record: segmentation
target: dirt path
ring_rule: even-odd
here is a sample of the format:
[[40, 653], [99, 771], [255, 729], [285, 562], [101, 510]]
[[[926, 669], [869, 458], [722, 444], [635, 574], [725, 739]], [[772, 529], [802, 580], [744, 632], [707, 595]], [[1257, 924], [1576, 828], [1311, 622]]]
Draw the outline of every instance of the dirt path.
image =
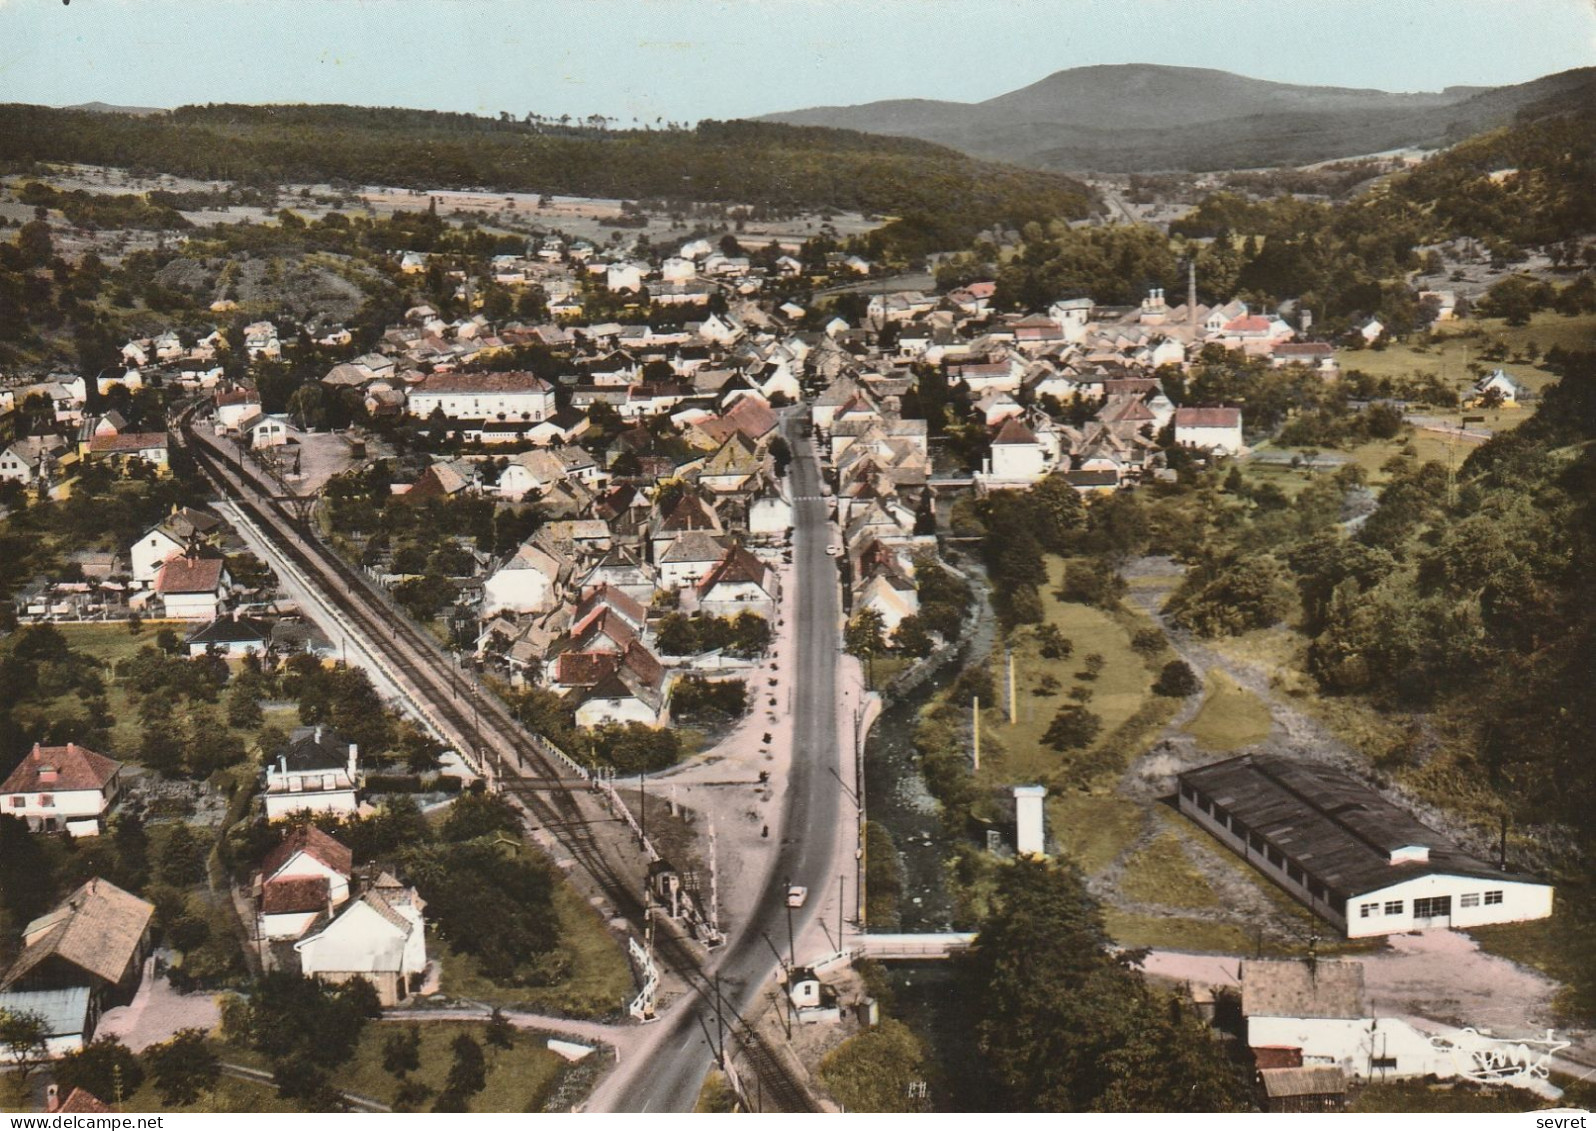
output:
[[[1390, 936], [1380, 951], [1361, 956], [1369, 1005], [1375, 1014], [1411, 1016], [1445, 1024], [1521, 1034], [1555, 1025], [1553, 1002], [1560, 985], [1540, 974], [1485, 952], [1466, 934], [1445, 930]], [[1245, 750], [1283, 754], [1296, 759], [1326, 762], [1366, 779], [1367, 760], [1317, 720], [1282, 697], [1273, 686], [1269, 670], [1225, 655], [1165, 620], [1161, 608], [1179, 580], [1180, 568], [1167, 558], [1143, 558], [1127, 567], [1128, 599], [1164, 628], [1176, 653], [1207, 680], [1219, 670], [1257, 697], [1269, 711], [1272, 725], [1266, 738]], [[1255, 884], [1237, 875], [1227, 852], [1192, 826], [1177, 832], [1189, 859], [1214, 889], [1229, 916], [1181, 911], [1183, 918], [1230, 918], [1252, 929], [1259, 925], [1295, 932]], [[1172, 793], [1176, 772], [1226, 756], [1206, 749], [1184, 728], [1201, 708], [1203, 692], [1185, 703], [1150, 752], [1130, 767], [1120, 788], [1128, 795], [1151, 802]], [[1214, 984], [1234, 983], [1237, 958], [1161, 951], [1149, 956], [1148, 972]], [[1455, 822], [1388, 785], [1381, 790], [1437, 828], [1450, 831]], [[1467, 843], [1463, 829], [1454, 832]]]

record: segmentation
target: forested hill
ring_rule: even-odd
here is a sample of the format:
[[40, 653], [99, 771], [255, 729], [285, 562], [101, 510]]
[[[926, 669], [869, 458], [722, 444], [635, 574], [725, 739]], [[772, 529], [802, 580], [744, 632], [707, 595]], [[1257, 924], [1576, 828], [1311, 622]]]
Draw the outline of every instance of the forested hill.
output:
[[1596, 67], [1569, 73], [1580, 80], [1554, 96], [1521, 109], [1512, 125], [1470, 139], [1433, 158], [1390, 187], [1395, 200], [1422, 208], [1437, 222], [1438, 234], [1504, 239], [1518, 246], [1544, 245], [1596, 232]]
[[705, 122], [691, 130], [605, 130], [421, 111], [330, 106], [195, 106], [149, 117], [11, 105], [0, 107], [0, 162], [49, 161], [99, 164], [248, 184], [296, 182], [388, 185], [420, 189], [468, 188], [634, 199], [762, 204], [781, 209], [850, 209], [902, 218], [894, 233], [912, 252], [959, 246], [986, 226], [1087, 215], [1092, 196], [1082, 184], [1063, 176], [975, 160], [931, 143], [834, 130], [748, 122]]

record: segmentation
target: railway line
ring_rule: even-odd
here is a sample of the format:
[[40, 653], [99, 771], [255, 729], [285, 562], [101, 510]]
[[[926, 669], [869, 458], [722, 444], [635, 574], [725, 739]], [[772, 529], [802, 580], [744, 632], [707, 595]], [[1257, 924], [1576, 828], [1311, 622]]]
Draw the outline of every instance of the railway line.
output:
[[[317, 585], [330, 606], [360, 632], [398, 680], [424, 721], [478, 770], [489, 772], [576, 864], [613, 909], [641, 932], [647, 913], [644, 870], [630, 865], [594, 836], [594, 826], [614, 823], [580, 775], [547, 755], [494, 695], [470, 682], [470, 695], [462, 697], [450, 656], [374, 590], [373, 584], [307, 530], [278, 497], [275, 485], [194, 426], [198, 402], [184, 410], [178, 419], [178, 440], [219, 495], [227, 498], [286, 559]], [[817, 1111], [807, 1091], [747, 1025], [739, 1024], [735, 1033], [759, 1079], [762, 1095], [785, 1111]], [[696, 994], [712, 1002], [716, 991], [700, 956], [683, 940], [662, 929], [653, 933], [656, 958]]]

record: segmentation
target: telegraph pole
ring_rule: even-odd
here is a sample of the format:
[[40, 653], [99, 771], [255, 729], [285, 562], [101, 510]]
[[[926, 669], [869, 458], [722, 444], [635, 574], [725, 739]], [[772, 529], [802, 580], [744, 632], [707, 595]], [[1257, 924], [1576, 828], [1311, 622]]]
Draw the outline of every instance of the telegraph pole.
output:
[[[789, 968], [796, 968], [795, 953], [795, 940], [792, 913], [793, 909], [790, 897], [786, 900], [787, 924], [789, 939]], [[789, 875], [785, 885], [790, 893], [791, 887], [791, 880]]]

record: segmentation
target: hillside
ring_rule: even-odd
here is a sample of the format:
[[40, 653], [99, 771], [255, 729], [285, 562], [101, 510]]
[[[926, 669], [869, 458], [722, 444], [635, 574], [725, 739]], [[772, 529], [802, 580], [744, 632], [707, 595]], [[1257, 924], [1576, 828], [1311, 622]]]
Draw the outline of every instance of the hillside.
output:
[[1085, 67], [1061, 71], [1027, 87], [979, 103], [897, 100], [847, 107], [823, 107], [768, 115], [765, 121], [840, 128], [927, 140], [979, 157], [1053, 170], [1123, 172], [1169, 169], [1204, 170], [1307, 163], [1398, 148], [1442, 145], [1507, 123], [1518, 109], [1580, 85], [1590, 72], [1574, 71], [1504, 88], [1453, 87], [1437, 93], [1396, 94], [1374, 90], [1302, 86], [1256, 80], [1216, 70], [1143, 65]]
[[1542, 246], [1596, 232], [1596, 68], [1567, 74], [1583, 81], [1565, 84], [1556, 94], [1518, 109], [1511, 126], [1492, 130], [1462, 142], [1392, 182], [1389, 192], [1392, 201], [1419, 208], [1430, 217], [1438, 236], [1463, 236], [1502, 241], [1519, 247]]
[[191, 106], [153, 117], [13, 105], [0, 107], [0, 162], [15, 168], [33, 161], [79, 162], [253, 185], [290, 183], [377, 184], [425, 190], [468, 187], [614, 198], [750, 204], [778, 211], [856, 210], [901, 218], [881, 231], [883, 240], [905, 255], [959, 246], [987, 226], [1086, 216], [1092, 199], [1082, 184], [1055, 174], [983, 162], [925, 142], [825, 129], [745, 122], [703, 122], [694, 130], [617, 131], [419, 111], [328, 106]]

